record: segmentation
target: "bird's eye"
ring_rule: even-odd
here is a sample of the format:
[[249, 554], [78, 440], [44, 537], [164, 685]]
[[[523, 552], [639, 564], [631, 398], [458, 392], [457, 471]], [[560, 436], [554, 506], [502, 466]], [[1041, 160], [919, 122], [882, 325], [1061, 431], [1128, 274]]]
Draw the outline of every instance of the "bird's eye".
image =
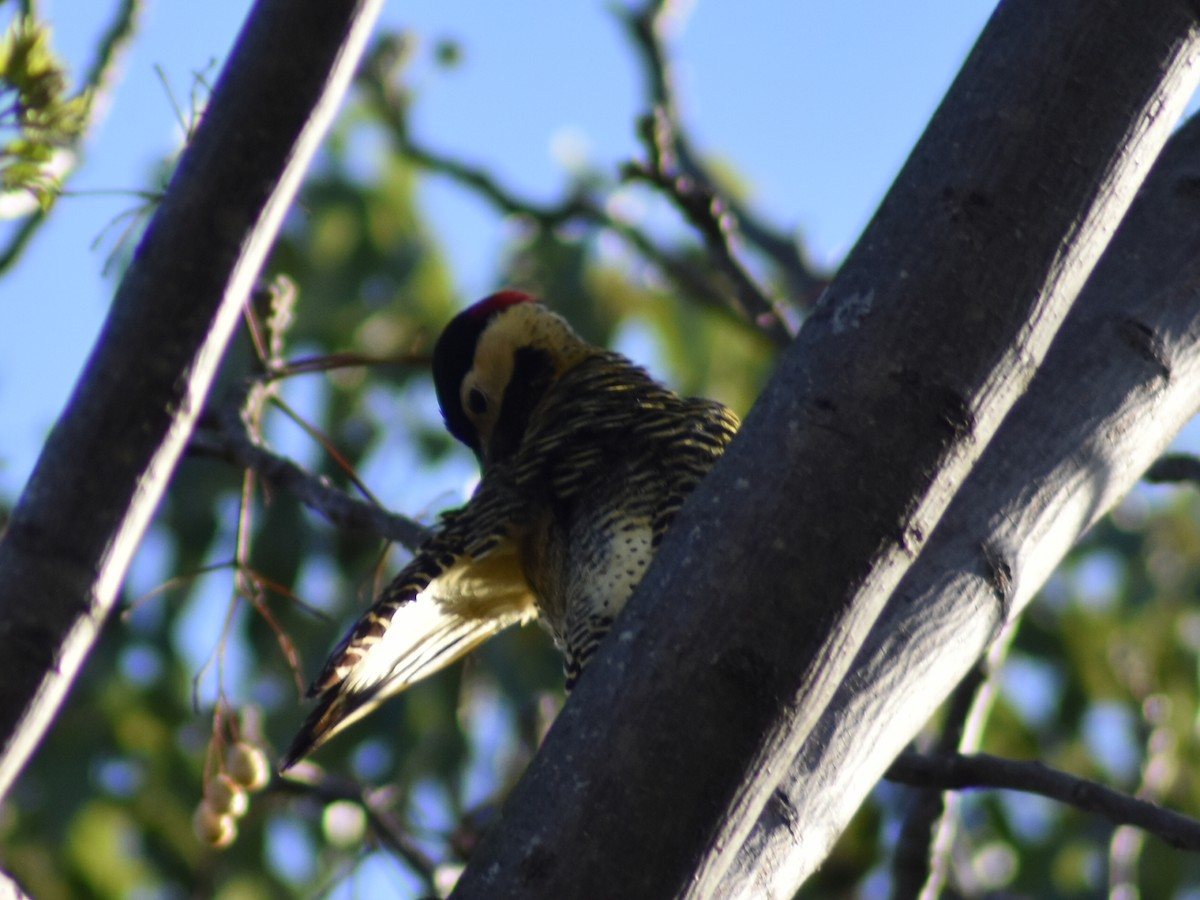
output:
[[473, 388], [469, 391], [467, 400], [470, 411], [476, 415], [482, 415], [486, 413], [488, 409], [488, 402], [486, 396], [477, 388]]

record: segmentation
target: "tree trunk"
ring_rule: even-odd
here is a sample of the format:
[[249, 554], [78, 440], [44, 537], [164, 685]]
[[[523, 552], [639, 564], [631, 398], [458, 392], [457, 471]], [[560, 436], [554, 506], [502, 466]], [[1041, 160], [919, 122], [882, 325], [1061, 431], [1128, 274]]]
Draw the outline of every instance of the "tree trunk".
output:
[[355, 69], [382, 0], [259, 0], [242, 32], [188, 148], [118, 290], [103, 331], [15, 509], [0, 545], [0, 796], [4, 796], [52, 720], [113, 603], [132, 556], [188, 438], [228, 339], [309, 161]]
[[1200, 406], [1200, 117], [1194, 117], [1169, 143], [1051, 347], [1027, 394], [1018, 401], [934, 532], [927, 547], [896, 590], [835, 697], [780, 784], [721, 888], [720, 896], [787, 899], [820, 862], [869, 789], [1005, 623], [1018, 615], [1083, 531], [1120, 499]]
[[[1025, 392], [1046, 349], [1189, 96], [1198, 74], [1196, 11], [1180, 0], [1132, 4], [1074, 0], [1012, 0], [1002, 3], [899, 178], [828, 293], [789, 350], [728, 454], [685, 507], [648, 575], [563, 712], [454, 892], [461, 899], [713, 896], [792, 762], [829, 705], [876, 619], [1015, 401]], [[1004, 615], [1045, 575], [1021, 546], [1002, 542], [984, 549], [989, 598], [957, 623], [970, 640], [925, 652], [973, 659]], [[806, 816], [838, 808], [839, 744], [805, 778]], [[819, 859], [845, 819], [829, 825], [802, 817], [789, 823], [798, 835], [819, 834], [823, 843], [807, 858]], [[866, 745], [875, 775], [854, 785], [854, 806], [893, 755]], [[1059, 521], [1040, 524], [1076, 533], [1082, 520], [1067, 506]], [[956, 677], [927, 688], [926, 715]], [[961, 566], [977, 582], [982, 556], [977, 546]]]

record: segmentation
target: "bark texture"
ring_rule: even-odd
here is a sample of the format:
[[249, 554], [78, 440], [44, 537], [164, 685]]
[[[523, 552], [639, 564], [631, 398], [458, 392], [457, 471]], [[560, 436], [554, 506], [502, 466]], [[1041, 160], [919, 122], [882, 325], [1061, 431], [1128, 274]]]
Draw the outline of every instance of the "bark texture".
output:
[[1200, 118], [1194, 118], [1172, 138], [1059, 333], [1025, 396], [1018, 401], [934, 532], [928, 546], [896, 590], [830, 706], [783, 779], [721, 888], [720, 896], [790, 898], [801, 881], [816, 868], [869, 789], [982, 652], [1000, 625], [1018, 615], [1083, 531], [1121, 498], [1200, 406]]

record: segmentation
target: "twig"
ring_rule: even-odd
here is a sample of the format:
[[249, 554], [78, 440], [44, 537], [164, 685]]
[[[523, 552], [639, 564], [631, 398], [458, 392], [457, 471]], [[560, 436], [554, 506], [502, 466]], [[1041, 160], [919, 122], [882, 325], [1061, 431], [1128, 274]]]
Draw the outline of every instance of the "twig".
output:
[[476, 193], [503, 215], [525, 218], [542, 231], [551, 231], [569, 223], [578, 222], [613, 232], [690, 296], [708, 307], [730, 315], [731, 320], [760, 329], [758, 325], [744, 314], [730, 307], [728, 293], [714, 279], [713, 275], [683, 253], [670, 251], [660, 246], [641, 230], [613, 217], [589, 187], [581, 186], [559, 203], [543, 204], [518, 195], [503, 185], [488, 171], [427, 147], [411, 135], [406, 116], [407, 102], [403, 94], [388, 82], [388, 73], [370, 66], [360, 74], [360, 83], [373, 107], [390, 130], [398, 152], [414, 164], [430, 172], [446, 177]]
[[410, 161], [420, 167], [446, 176], [458, 183], [471, 189], [504, 214], [529, 217], [545, 228], [555, 228], [580, 217], [589, 218], [597, 211], [579, 192], [557, 204], [539, 204], [518, 196], [500, 184], [489, 171], [433, 151], [420, 144], [411, 134], [407, 120], [408, 99], [403, 90], [394, 84], [391, 68], [377, 58], [361, 70], [358, 77], [359, 86], [365, 91], [368, 102], [390, 131], [399, 151]]
[[326, 480], [307, 471], [292, 461], [278, 455], [251, 439], [240, 416], [241, 398], [236, 396], [214, 409], [204, 428], [197, 429], [188, 448], [193, 452], [229, 460], [254, 471], [278, 490], [286, 491], [334, 525], [368, 531], [413, 550], [428, 533], [425, 528], [410, 518], [391, 513], [379, 505], [359, 500], [331, 485]]
[[332, 371], [347, 368], [383, 366], [407, 366], [429, 368], [431, 358], [427, 355], [400, 354], [384, 356], [346, 351], [337, 353], [286, 360], [282, 360], [278, 367], [273, 369], [264, 376], [267, 380], [275, 380], [302, 374], [308, 374]]
[[[620, 14], [642, 61], [653, 106], [664, 114], [670, 130], [673, 154], [680, 173], [703, 185], [714, 185], [715, 180], [694, 151], [682, 123], [663, 38], [665, 20], [675, 12], [670, 0], [649, 0], [641, 10]], [[810, 308], [828, 283], [829, 277], [814, 271], [796, 241], [768, 225], [735, 199], [723, 196], [722, 203], [738, 224], [740, 234], [773, 262], [785, 279], [790, 294], [799, 308]]]
[[98, 103], [105, 104], [118, 71], [121, 55], [129, 46], [143, 8], [143, 0], [124, 0], [108, 29], [104, 34], [97, 49], [97, 54], [84, 79], [84, 86], [93, 90], [93, 108]]
[[378, 506], [382, 505], [359, 477], [349, 462], [331, 440], [318, 429], [311, 425], [275, 393], [271, 398], [271, 403], [282, 412], [315, 441], [333, 460], [351, 482], [367, 500]]
[[[624, 167], [622, 176], [631, 181], [642, 181], [655, 187], [671, 199], [702, 237], [711, 256], [732, 285], [738, 312], [761, 328], [779, 345], [785, 345], [792, 337], [785, 315], [759, 286], [734, 254], [732, 244], [737, 228], [735, 219], [711, 187], [670, 171], [666, 166], [664, 154], [652, 153], [655, 161], [651, 167], [631, 162]], [[661, 134], [664, 117], [654, 116], [652, 124], [643, 129], [644, 134]], [[646, 136], [646, 142], [663, 140]]]
[[615, 233], [686, 292], [710, 308], [732, 314], [732, 320], [757, 326], [746, 314], [729, 306], [727, 294], [714, 281], [711, 274], [681, 254], [667, 251], [639, 229], [613, 218], [597, 200], [586, 194], [578, 193], [555, 205], [541, 205], [517, 196], [499, 184], [489, 173], [432, 151], [416, 143], [410, 136], [397, 134], [399, 149], [414, 163], [432, 172], [446, 176], [474, 190], [491, 203], [503, 214], [522, 216], [532, 221], [543, 231], [553, 230], [568, 222], [580, 221]]
[[650, 165], [628, 164], [622, 173], [625, 179], [643, 181], [655, 187], [672, 200], [698, 232], [719, 268], [730, 280], [741, 312], [765, 330], [779, 343], [785, 343], [791, 336], [786, 318], [781, 309], [758, 285], [734, 253], [732, 245], [737, 235], [737, 220], [730, 205], [718, 195], [712, 179], [698, 165], [686, 172], [679, 164], [679, 150], [683, 141], [669, 76], [669, 69], [661, 39], [661, 24], [671, 8], [669, 3], [649, 2], [640, 13], [630, 15], [625, 21], [645, 59], [651, 85], [652, 111], [643, 121], [640, 131], [650, 157]]
[[[895, 900], [906, 900], [910, 897], [926, 900], [937, 900], [950, 878], [960, 826], [961, 795], [929, 788], [924, 793], [936, 795], [936, 818], [929, 819], [923, 834], [919, 831], [920, 823], [914, 820], [909, 838], [913, 842], [906, 850], [912, 855], [902, 863], [898, 857], [894, 864], [895, 877], [892, 895]], [[950, 698], [942, 733], [934, 749], [936, 753], [957, 753], [963, 755], [978, 752], [997, 691], [995, 676], [1007, 658], [1018, 625], [1010, 622], [1001, 631], [981, 661], [970, 670]], [[954, 874], [959, 883], [957, 887], [969, 893], [973, 886], [961, 883], [971, 876], [970, 870], [957, 869]], [[905, 839], [903, 833], [896, 854], [899, 858]], [[917, 839], [924, 840], [924, 848], [917, 850]], [[932, 799], [926, 813], [935, 814]]]
[[941, 754], [929, 756], [907, 751], [897, 758], [885, 775], [891, 781], [921, 787], [935, 787], [946, 790], [1004, 789], [1040, 795], [1104, 817], [1115, 824], [1136, 826], [1179, 849], [1200, 851], [1200, 821], [1112, 789], [1098, 783], [1051, 768], [1038, 761], [1018, 761], [982, 754]]

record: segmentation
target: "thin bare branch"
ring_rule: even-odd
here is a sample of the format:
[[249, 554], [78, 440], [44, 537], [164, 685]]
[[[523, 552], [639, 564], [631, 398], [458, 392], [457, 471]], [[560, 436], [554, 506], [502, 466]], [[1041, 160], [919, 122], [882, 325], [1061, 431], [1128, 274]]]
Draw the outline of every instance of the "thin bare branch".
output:
[[353, 497], [293, 462], [252, 441], [242, 426], [234, 426], [241, 421], [226, 408], [217, 413], [222, 426], [199, 428], [187, 449], [197, 454], [221, 458], [253, 470], [278, 491], [286, 491], [306, 506], [336, 526], [364, 530], [413, 550], [425, 538], [426, 528], [406, 516], [397, 515], [375, 504]]
[[1164, 454], [1144, 473], [1143, 480], [1152, 484], [1175, 484], [1189, 482], [1196, 486], [1200, 486], [1200, 457], [1193, 456], [1188, 454]]
[[[667, 0], [650, 0], [640, 9], [619, 14], [629, 33], [641, 60], [653, 108], [662, 111], [668, 123], [675, 161], [680, 173], [703, 185], [713, 186], [717, 182], [694, 150], [682, 121], [664, 38], [667, 23], [678, 14], [677, 5]], [[801, 310], [811, 307], [827, 285], [830, 276], [815, 271], [796, 240], [767, 224], [747, 207], [731, 197], [722, 196], [721, 202], [736, 221], [742, 237], [770, 259], [779, 270], [787, 285], [790, 300]]]
[[670, 139], [661, 136], [667, 120], [662, 116], [653, 116], [642, 130], [646, 143], [656, 148], [651, 154], [653, 162], [650, 166], [632, 163], [623, 168], [623, 176], [629, 181], [641, 181], [653, 186], [672, 200], [702, 237], [711, 257], [731, 284], [734, 296], [731, 301], [743, 317], [752, 321], [781, 346], [787, 343], [793, 335], [783, 310], [755, 281], [732, 250], [737, 230], [736, 221], [712, 187], [675, 172], [669, 168], [662, 144]]
[[[902, 863], [899, 858], [906, 836], [902, 833], [896, 852], [897, 859], [893, 866], [895, 875], [892, 897], [896, 900], [911, 897], [923, 900], [938, 900], [949, 877], [959, 830], [961, 795], [929, 787], [923, 794], [936, 796], [936, 818], [929, 818], [923, 833], [919, 821], [913, 821], [907, 851], [911, 855]], [[951, 697], [942, 735], [934, 748], [935, 753], [969, 754], [979, 751], [998, 688], [995, 674], [1002, 669], [1017, 629], [1016, 622], [1007, 625], [989, 649], [985, 658], [970, 670]], [[930, 799], [925, 811], [927, 815], [934, 812], [934, 801]], [[956, 878], [960, 881], [970, 873], [955, 871]], [[916, 847], [917, 839], [923, 840], [924, 848]], [[904, 830], [909, 831], [910, 822], [906, 820]], [[917, 859], [920, 852], [923, 862]]]
[[222, 458], [254, 471], [274, 488], [290, 493], [302, 503], [335, 525], [371, 532], [401, 545], [411, 550], [420, 544], [427, 530], [410, 518], [392, 513], [377, 504], [360, 500], [333, 486], [321, 477], [307, 471], [292, 461], [278, 455], [251, 438], [241, 417], [240, 397], [234, 396], [217, 407], [206, 421], [207, 426], [196, 431], [189, 446], [191, 452]]
[[298, 375], [327, 372], [341, 369], [383, 366], [403, 366], [417, 368], [429, 368], [430, 358], [426, 355], [416, 355], [406, 354], [382, 356], [348, 351], [311, 357], [303, 357], [291, 360], [284, 360], [266, 376], [270, 381]]
[[1161, 807], [1156, 804], [1130, 796], [1095, 782], [1054, 769], [1038, 761], [1017, 761], [984, 754], [941, 754], [933, 757], [907, 751], [900, 755], [886, 773], [888, 780], [910, 785], [948, 790], [1002, 789], [1020, 791], [1046, 797], [1103, 817], [1117, 825], [1132, 825], [1156, 836], [1176, 848], [1200, 852], [1200, 820]]
[[[406, 118], [407, 100], [388, 80], [388, 73], [369, 67], [360, 76], [360, 81], [374, 107], [390, 130], [398, 153], [425, 170], [446, 177], [477, 194], [503, 215], [519, 217], [529, 221], [542, 231], [550, 231], [572, 222], [609, 230], [627, 243], [641, 256], [679, 286], [685, 294], [710, 308], [729, 315], [731, 321], [761, 329], [744, 311], [730, 305], [728, 293], [713, 270], [686, 253], [665, 249], [643, 231], [611, 215], [603, 202], [590, 187], [582, 186], [558, 203], [542, 204], [517, 194], [499, 182], [491, 172], [429, 148], [412, 135]], [[787, 339], [784, 334], [776, 336], [781, 343]]]
[[144, 8], [143, 0], [123, 0], [98, 45], [96, 55], [84, 79], [82, 87], [93, 91], [93, 116], [102, 115], [106, 109], [109, 95], [113, 89], [123, 55], [130, 46]]
[[687, 168], [680, 163], [686, 148], [671, 82], [669, 64], [662, 39], [665, 24], [677, 9], [671, 3], [650, 1], [639, 11], [621, 16], [644, 62], [649, 88], [651, 111], [643, 120], [640, 132], [650, 159], [649, 165], [633, 163], [624, 167], [623, 178], [643, 181], [655, 187], [675, 204], [701, 236], [718, 268], [730, 282], [734, 296], [731, 300], [745, 317], [753, 321], [780, 345], [786, 344], [794, 332], [784, 312], [747, 270], [732, 248], [739, 231], [738, 219], [732, 203], [718, 193], [714, 180], [691, 155]]
[[[941, 786], [927, 785], [916, 791], [909, 805], [893, 855], [892, 870], [892, 899], [899, 900], [920, 896], [933, 868], [931, 854], [939, 824], [946, 810], [945, 793]], [[938, 756], [954, 753], [958, 749], [978, 691], [986, 683], [987, 675], [981, 664], [969, 671], [948, 700], [943, 725], [931, 750]]]

